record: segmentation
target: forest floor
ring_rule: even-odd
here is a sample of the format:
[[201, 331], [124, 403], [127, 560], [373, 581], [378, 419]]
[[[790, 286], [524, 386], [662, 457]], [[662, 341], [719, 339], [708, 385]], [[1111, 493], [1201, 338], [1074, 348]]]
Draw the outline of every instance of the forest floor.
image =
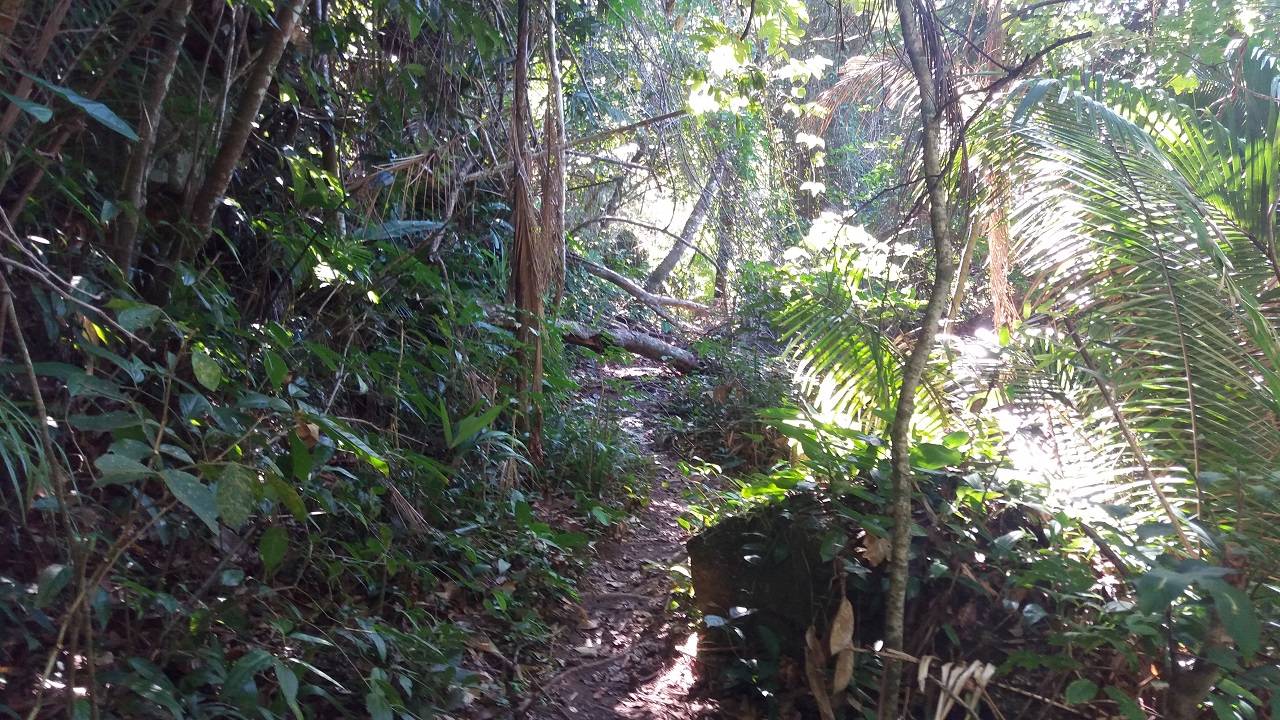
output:
[[685, 490], [703, 482], [678, 471], [678, 458], [661, 443], [662, 409], [672, 392], [670, 371], [654, 362], [638, 361], [629, 365], [606, 365], [601, 374], [622, 382], [603, 383], [587, 391], [604, 393], [607, 402], [621, 384], [633, 399], [631, 410], [621, 419], [623, 428], [635, 437], [641, 454], [653, 457], [654, 466], [636, 490], [648, 498], [618, 529], [595, 543], [590, 566], [579, 581], [580, 606], [573, 609], [577, 619], [562, 626], [550, 649], [554, 668], [536, 681], [542, 695], [528, 704], [525, 717], [534, 720], [613, 720], [686, 720], [721, 717], [714, 701], [695, 697], [696, 634], [687, 617], [672, 599], [677, 582], [672, 567], [688, 563], [684, 544], [691, 534], [677, 520], [688, 509]]

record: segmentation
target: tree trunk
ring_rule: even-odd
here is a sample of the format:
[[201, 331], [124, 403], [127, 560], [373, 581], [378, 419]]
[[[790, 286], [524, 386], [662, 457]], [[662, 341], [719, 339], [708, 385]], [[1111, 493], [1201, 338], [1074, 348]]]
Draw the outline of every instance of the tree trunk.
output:
[[[922, 26], [935, 27], [938, 21], [932, 0], [896, 0], [906, 51], [919, 88], [922, 131], [922, 163], [934, 252], [935, 276], [918, 337], [904, 369], [894, 421], [891, 427], [892, 499], [893, 522], [889, 588], [886, 603], [885, 647], [889, 650], [902, 652], [904, 643], [905, 604], [911, 534], [913, 477], [910, 459], [910, 427], [914, 411], [916, 393], [937, 335], [941, 317], [946, 307], [955, 270], [948, 214], [948, 192], [943, 175], [942, 122], [946, 99], [939, 97], [939, 92], [949, 85], [944, 81], [942, 89], [935, 83], [935, 69], [945, 78], [944, 58], [928, 53], [922, 34]], [[886, 660], [878, 715], [881, 720], [897, 720], [901, 693], [902, 661], [891, 657]]]
[[0, 57], [4, 54], [7, 45], [16, 27], [23, 10], [24, 4], [23, 0], [0, 0]]
[[712, 307], [686, 299], [661, 296], [650, 293], [637, 285], [629, 279], [607, 268], [591, 262], [577, 255], [570, 255], [571, 259], [589, 273], [615, 284], [644, 304], [669, 323], [680, 328], [683, 324], [664, 308], [669, 307], [677, 307], [688, 310], [696, 314], [705, 315], [713, 313]]
[[155, 74], [144, 105], [139, 125], [139, 140], [134, 147], [126, 168], [121, 193], [125, 206], [117, 227], [111, 255], [127, 279], [131, 276], [137, 252], [137, 234], [146, 208], [146, 186], [151, 167], [151, 160], [163, 114], [163, 108], [187, 32], [187, 21], [193, 0], [176, 0], [169, 9], [169, 42], [155, 68]]
[[545, 276], [540, 278], [544, 291], [555, 288], [554, 308], [558, 308], [563, 300], [566, 256], [565, 251], [565, 201], [566, 197], [565, 158], [566, 144], [561, 74], [557, 50], [556, 0], [545, 0], [547, 31], [545, 42], [548, 73], [548, 93], [544, 127], [544, 149], [542, 170], [541, 215], [540, 221], [542, 237], [540, 243], [540, 250], [551, 255]]
[[[72, 5], [71, 0], [63, 0], [55, 6], [50, 14], [44, 21], [43, 30], [24, 55], [22, 70], [32, 76], [40, 77], [40, 72], [53, 41], [61, 29], [64, 20]], [[11, 102], [0, 120], [0, 140], [5, 140], [16, 123], [22, 111], [17, 103]], [[35, 82], [25, 74], [19, 77], [16, 87], [12, 91], [12, 95], [21, 100], [27, 100]], [[20, 8], [16, 8], [11, 12], [20, 12]]]
[[687, 248], [691, 247], [710, 208], [711, 204], [719, 189], [721, 178], [730, 154], [726, 151], [717, 158], [712, 167], [710, 177], [703, 189], [684, 227], [679, 239], [665, 258], [646, 280], [645, 289], [652, 293], [658, 292], [683, 257]]
[[535, 465], [542, 465], [540, 396], [543, 376], [542, 322], [544, 315], [540, 264], [538, 216], [532, 195], [532, 163], [528, 147], [528, 123], [529, 115], [528, 80], [530, 0], [517, 0], [518, 23], [513, 73], [513, 97], [510, 141], [513, 166], [512, 192], [513, 228], [511, 271], [508, 283], [509, 298], [515, 307], [516, 363], [518, 367], [517, 387], [519, 407], [516, 424], [524, 439], [528, 459]]
[[280, 61], [291, 37], [306, 0], [286, 0], [278, 3], [274, 21], [275, 28], [261, 49], [240, 96], [235, 113], [224, 137], [220, 149], [196, 195], [189, 221], [190, 227], [185, 241], [172, 259], [176, 262], [194, 257], [207, 241], [212, 231], [213, 218], [219, 202], [224, 195], [249, 139], [271, 81], [273, 72]]
[[727, 297], [728, 271], [732, 261], [734, 233], [734, 219], [733, 194], [727, 187], [721, 195], [719, 205], [720, 223], [717, 252], [715, 267], [716, 267], [713, 298], [717, 300]]

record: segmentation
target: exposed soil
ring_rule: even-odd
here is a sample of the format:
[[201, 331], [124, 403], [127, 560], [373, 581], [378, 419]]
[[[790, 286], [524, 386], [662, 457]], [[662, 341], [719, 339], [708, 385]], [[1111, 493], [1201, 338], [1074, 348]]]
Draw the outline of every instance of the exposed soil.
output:
[[604, 373], [642, 391], [631, 414], [622, 420], [624, 427], [635, 435], [642, 452], [651, 454], [657, 464], [649, 478], [648, 501], [616, 532], [594, 544], [592, 565], [579, 583], [581, 602], [576, 623], [564, 628], [551, 651], [555, 666], [537, 681], [542, 695], [528, 704], [525, 717], [532, 720], [571, 719], [687, 720], [720, 717], [716, 704], [693, 694], [696, 638], [685, 615], [672, 608], [673, 566], [687, 562], [684, 544], [690, 535], [676, 521], [687, 508], [682, 491], [693, 481], [676, 470], [677, 457], [661, 448], [655, 433], [664, 400], [669, 394], [670, 371], [654, 363], [638, 362], [625, 366], [606, 366]]

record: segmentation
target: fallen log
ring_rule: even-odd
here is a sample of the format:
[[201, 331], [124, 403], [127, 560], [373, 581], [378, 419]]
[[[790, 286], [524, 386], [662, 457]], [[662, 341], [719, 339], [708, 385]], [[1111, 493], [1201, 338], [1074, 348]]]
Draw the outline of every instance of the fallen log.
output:
[[670, 344], [656, 337], [621, 327], [602, 329], [590, 328], [574, 321], [562, 320], [557, 323], [565, 342], [601, 352], [609, 347], [619, 347], [637, 355], [668, 364], [683, 373], [690, 373], [699, 367], [699, 358], [693, 353]]
[[[637, 355], [670, 365], [681, 373], [688, 373], [698, 369], [700, 362], [698, 356], [689, 351], [647, 334], [618, 326], [602, 329], [593, 328], [574, 321], [561, 319], [555, 324], [561, 333], [564, 342], [600, 352], [610, 347], [618, 347]], [[495, 326], [513, 332], [517, 324], [508, 309], [486, 303], [481, 303]]]

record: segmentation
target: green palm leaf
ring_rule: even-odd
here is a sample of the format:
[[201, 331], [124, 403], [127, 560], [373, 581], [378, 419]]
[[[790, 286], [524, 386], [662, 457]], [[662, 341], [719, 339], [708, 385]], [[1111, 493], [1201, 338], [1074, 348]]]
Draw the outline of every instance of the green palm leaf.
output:
[[[1082, 82], [1039, 81], [1024, 88], [1010, 135], [1000, 139], [1017, 145], [1012, 173], [1020, 188], [1011, 220], [1017, 260], [1036, 279], [1028, 303], [1073, 320], [1118, 405], [1121, 417], [1108, 422], [1101, 393], [1084, 393], [1078, 408], [1082, 417], [1095, 419], [1094, 430], [1115, 435], [1123, 424], [1131, 427], [1151, 461], [1174, 477], [1195, 477], [1204, 469], [1230, 467], [1262, 471], [1280, 454], [1276, 362], [1280, 346], [1258, 298], [1273, 272], [1274, 231], [1266, 226], [1275, 201], [1275, 122], [1254, 112], [1220, 119], [1175, 98], [1123, 83], [1087, 78]], [[1249, 133], [1227, 125], [1242, 117], [1255, 124]], [[1253, 53], [1258, 69], [1274, 72], [1274, 63]], [[1259, 162], [1270, 162], [1271, 170], [1243, 170]], [[1177, 485], [1190, 500], [1192, 484]]]

